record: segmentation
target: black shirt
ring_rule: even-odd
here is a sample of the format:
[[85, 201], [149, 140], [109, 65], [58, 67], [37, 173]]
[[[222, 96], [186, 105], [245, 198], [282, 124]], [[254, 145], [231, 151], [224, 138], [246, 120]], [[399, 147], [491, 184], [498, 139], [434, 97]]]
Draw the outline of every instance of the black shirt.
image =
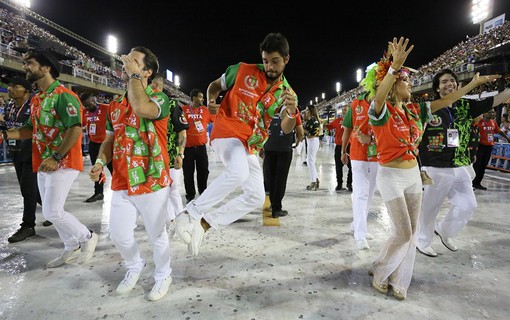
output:
[[[494, 99], [493, 97], [489, 97], [483, 100], [461, 99], [455, 102], [452, 107], [443, 108], [433, 113], [431, 121], [426, 126], [422, 140], [419, 146], [419, 154], [422, 166], [443, 167], [457, 167], [471, 165], [469, 146], [473, 119], [482, 114], [489, 111], [492, 107]], [[458, 129], [459, 147], [447, 147], [447, 129]]]

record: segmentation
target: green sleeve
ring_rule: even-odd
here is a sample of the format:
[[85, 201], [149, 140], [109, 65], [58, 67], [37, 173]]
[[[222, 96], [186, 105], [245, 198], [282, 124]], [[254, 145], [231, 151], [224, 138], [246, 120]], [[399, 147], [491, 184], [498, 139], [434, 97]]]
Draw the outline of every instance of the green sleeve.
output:
[[161, 119], [169, 115], [170, 111], [170, 102], [168, 96], [162, 92], [154, 92], [151, 97], [151, 98], [156, 100], [160, 108], [160, 112], [159, 116], [155, 119], [157, 120]]
[[75, 125], [81, 125], [81, 104], [78, 98], [73, 95], [66, 92], [62, 92], [64, 93], [59, 94], [57, 103], [55, 105], [55, 109], [64, 127], [69, 128]]
[[344, 116], [342, 125], [343, 127], [352, 129], [353, 128], [352, 119], [352, 108], [349, 108]]
[[229, 66], [225, 72], [225, 77], [226, 85], [228, 89], [233, 87], [238, 72], [239, 66], [240, 68], [241, 63], [240, 63], [233, 65]]

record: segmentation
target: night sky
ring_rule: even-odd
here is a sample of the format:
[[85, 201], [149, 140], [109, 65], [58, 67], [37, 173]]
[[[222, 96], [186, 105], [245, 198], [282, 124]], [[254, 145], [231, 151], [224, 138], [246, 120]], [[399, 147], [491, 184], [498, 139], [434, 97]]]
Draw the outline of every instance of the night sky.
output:
[[[187, 94], [193, 87], [205, 91], [209, 83], [220, 76], [229, 65], [239, 62], [260, 63], [259, 44], [268, 32], [281, 32], [289, 39], [291, 59], [284, 73], [299, 97], [301, 105], [307, 105], [309, 101], [324, 92], [327, 100], [336, 95], [335, 83], [340, 80], [343, 92], [357, 87], [355, 72], [378, 60], [387, 46], [387, 42], [395, 36], [406, 36], [415, 47], [405, 65], [417, 68], [429, 62], [450, 48], [479, 32], [479, 25], [473, 25], [470, 18], [471, 0], [385, 1], [357, 1], [352, 5], [355, 9], [347, 10], [345, 1], [309, 1], [307, 6], [297, 6], [296, 2], [276, 1], [260, 2], [261, 6], [256, 6], [257, 2], [195, 1], [161, 1], [114, 1], [32, 0], [31, 10], [76, 33], [99, 45], [106, 46], [106, 36], [111, 33], [119, 39], [119, 55], [128, 52], [131, 47], [138, 45], [146, 46], [155, 52], [160, 60], [161, 69], [169, 69], [181, 77], [181, 89]], [[506, 13], [506, 20], [510, 19], [510, 0], [494, 0], [493, 17]], [[81, 50], [94, 55], [89, 49], [75, 45]]]

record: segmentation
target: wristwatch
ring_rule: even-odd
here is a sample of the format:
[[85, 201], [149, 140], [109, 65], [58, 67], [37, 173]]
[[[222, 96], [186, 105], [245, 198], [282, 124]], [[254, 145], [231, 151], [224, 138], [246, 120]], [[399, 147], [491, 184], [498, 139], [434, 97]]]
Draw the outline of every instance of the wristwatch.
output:
[[133, 73], [129, 75], [129, 78], [132, 79], [142, 80], [141, 75], [138, 73]]
[[66, 155], [64, 155], [57, 153], [53, 153], [52, 156], [53, 159], [58, 162], [61, 162], [65, 156]]
[[180, 156], [183, 160], [185, 156], [183, 155], [185, 154], [180, 153], [176, 156]]

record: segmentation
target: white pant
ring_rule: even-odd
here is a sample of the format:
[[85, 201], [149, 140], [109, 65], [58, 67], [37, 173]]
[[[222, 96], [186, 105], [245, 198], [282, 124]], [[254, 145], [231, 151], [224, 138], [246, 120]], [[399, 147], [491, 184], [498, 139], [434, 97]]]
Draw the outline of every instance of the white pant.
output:
[[168, 186], [156, 192], [140, 195], [129, 196], [127, 190], [113, 191], [112, 195], [110, 215], [110, 238], [119, 251], [125, 262], [125, 266], [129, 270], [140, 272], [145, 264], [145, 260], [142, 257], [135, 239], [134, 230], [137, 226], [136, 222], [138, 214], [142, 217], [147, 235], [151, 244], [155, 269], [154, 278], [156, 281], [165, 278], [171, 274], [171, 269], [170, 265], [171, 255], [168, 236], [165, 226], [167, 216]]
[[[203, 217], [212, 227], [216, 229], [220, 226], [226, 226], [246, 215], [251, 211], [263, 205], [265, 198], [265, 194], [263, 182], [263, 172], [257, 155], [249, 155], [241, 141], [235, 138], [220, 138], [212, 140], [212, 147], [225, 166], [225, 170], [214, 180], [210, 184], [204, 192], [196, 199], [187, 204], [186, 209], [191, 216], [198, 220]], [[243, 193], [220, 207], [210, 212], [207, 211], [223, 200], [238, 187], [242, 187]]]
[[74, 216], [70, 213], [64, 210], [64, 205], [72, 184], [81, 171], [73, 169], [59, 169], [52, 172], [38, 172], [37, 175], [38, 186], [42, 201], [42, 212], [45, 219], [51, 221], [59, 236], [64, 243], [64, 249], [69, 251], [77, 249], [81, 242], [85, 242], [89, 240], [91, 234], [88, 228], [84, 225]]
[[467, 223], [477, 206], [476, 198], [472, 188], [472, 180], [466, 167], [446, 168], [431, 167], [425, 166], [423, 168], [433, 180], [435, 184], [424, 186], [423, 198], [419, 220], [418, 229], [418, 245], [423, 248], [431, 245], [434, 233], [435, 222], [445, 198], [448, 198], [451, 205], [445, 216], [438, 222], [437, 226], [438, 230], [442, 236], [449, 238], [455, 237], [458, 233]]
[[352, 199], [353, 221], [351, 224], [351, 228], [354, 232], [354, 236], [356, 240], [366, 239], [367, 230], [367, 219], [371, 201], [376, 189], [376, 180], [379, 164], [376, 162], [363, 161], [355, 160], [351, 160], [352, 179], [352, 185], [353, 189], [351, 197]]
[[316, 166], [315, 162], [320, 142], [318, 137], [314, 137], [312, 138], [307, 138], [307, 164], [309, 171], [311, 182], [316, 182], [318, 175]]
[[168, 213], [167, 218], [167, 223], [173, 221], [179, 213], [183, 211], [184, 207], [183, 206], [183, 201], [178, 189], [178, 185], [182, 180], [182, 170], [180, 169], [170, 168], [170, 176], [173, 181], [169, 188], [169, 193], [167, 213]]
[[379, 284], [387, 280], [390, 285], [404, 293], [406, 293], [412, 278], [416, 252], [416, 239], [418, 219], [420, 212], [420, 206], [422, 198], [422, 183], [418, 166], [409, 169], [393, 168], [381, 166], [378, 169], [377, 182], [377, 186], [386, 207], [392, 223], [391, 235], [382, 248], [377, 259], [374, 263], [374, 282]]

